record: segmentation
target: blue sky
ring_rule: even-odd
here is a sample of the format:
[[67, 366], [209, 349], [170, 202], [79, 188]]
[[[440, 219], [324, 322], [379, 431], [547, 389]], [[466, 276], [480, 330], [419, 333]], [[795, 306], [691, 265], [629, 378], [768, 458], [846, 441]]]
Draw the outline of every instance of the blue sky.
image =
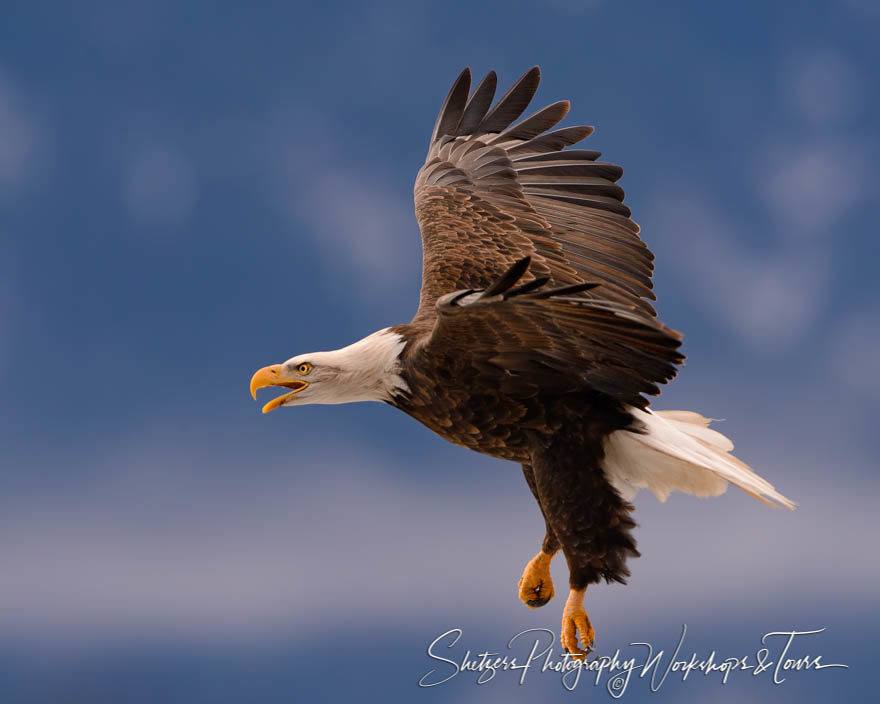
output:
[[[686, 368], [654, 406], [692, 409], [720, 419], [742, 457], [801, 506], [795, 513], [772, 511], [735, 491], [707, 502], [675, 494], [663, 505], [647, 494], [637, 497], [640, 549], [629, 587], [596, 587], [586, 599], [603, 654], [640, 639], [671, 649], [685, 622], [698, 653], [752, 654], [766, 631], [827, 628], [807, 649], [851, 669], [800, 673], [779, 687], [762, 678], [668, 683], [652, 695], [642, 680], [624, 695], [627, 701], [826, 701], [832, 692], [862, 696], [873, 689], [871, 645], [878, 634], [877, 496], [880, 291], [876, 282], [878, 187], [877, 8], [866, 0], [811, 4], [518, 1], [503, 3], [330, 3], [321, 5], [151, 2], [20, 3], [4, 11], [0, 40], [0, 692], [3, 701], [302, 701], [354, 697], [366, 701], [527, 701], [608, 695], [583, 685], [568, 695], [554, 679], [536, 678], [518, 688], [509, 675], [479, 687], [463, 675], [429, 691], [415, 685], [430, 668], [426, 645], [449, 628], [463, 628], [465, 649], [500, 649], [521, 629], [558, 627], [561, 601], [530, 613], [516, 598], [516, 580], [541, 539], [542, 523], [517, 467], [454, 448], [393, 409], [375, 404], [287, 409], [263, 417], [246, 392], [253, 370], [304, 351], [338, 347], [413, 314], [418, 296], [420, 245], [410, 194], [439, 105], [461, 67], [498, 71], [503, 89], [534, 63], [544, 71], [537, 102], [571, 99], [570, 123], [597, 126], [587, 145], [625, 167], [627, 201], [657, 257], [656, 287], [663, 321], [685, 333]], [[553, 575], [566, 584], [561, 559]]]

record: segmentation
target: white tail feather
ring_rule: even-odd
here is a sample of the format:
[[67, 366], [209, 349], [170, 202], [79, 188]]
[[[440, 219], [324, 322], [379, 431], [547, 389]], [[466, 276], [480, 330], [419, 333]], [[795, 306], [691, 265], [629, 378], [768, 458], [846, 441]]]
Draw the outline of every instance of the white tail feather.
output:
[[620, 430], [610, 435], [606, 441], [604, 468], [607, 477], [627, 501], [633, 498], [638, 488], [648, 488], [662, 503], [672, 490], [677, 490], [703, 497], [719, 495], [725, 491], [729, 482], [759, 500], [773, 506], [773, 501], [792, 510], [796, 506], [744, 463], [729, 453], [734, 445], [725, 435], [709, 428], [710, 419], [689, 411], [653, 411], [629, 408], [639, 432]]

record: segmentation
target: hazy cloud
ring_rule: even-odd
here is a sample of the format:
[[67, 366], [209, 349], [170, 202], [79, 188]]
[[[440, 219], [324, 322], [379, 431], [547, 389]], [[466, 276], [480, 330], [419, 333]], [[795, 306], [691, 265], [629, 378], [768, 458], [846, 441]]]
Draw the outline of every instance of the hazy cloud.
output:
[[391, 280], [403, 270], [417, 270], [418, 260], [401, 256], [400, 240], [409, 237], [418, 237], [411, 204], [375, 180], [375, 175], [328, 167], [316, 173], [311, 173], [288, 204], [292, 215], [308, 226], [322, 252], [330, 259], [343, 262], [354, 270], [360, 272], [373, 283], [379, 285]]
[[399, 190], [391, 186], [381, 163], [359, 163], [355, 154], [342, 152], [338, 141], [327, 137], [318, 120], [295, 115], [284, 118], [285, 130], [275, 134], [280, 147], [274, 151], [278, 160], [275, 176], [279, 202], [284, 213], [310, 237], [330, 267], [343, 267], [362, 282], [380, 290], [399, 286], [402, 279], [416, 278], [420, 271], [420, 239], [410, 189]]
[[[840, 53], [830, 49], [799, 56], [782, 67], [782, 89], [797, 117], [782, 131], [768, 131], [762, 147], [742, 161], [741, 184], [752, 193], [735, 199], [737, 209], [747, 213], [727, 211], [706, 188], [662, 186], [654, 200], [654, 228], [665, 245], [664, 266], [673, 266], [697, 306], [713, 315], [753, 350], [765, 353], [782, 353], [804, 337], [828, 304], [821, 293], [834, 276], [834, 253], [848, 245], [847, 227], [860, 220], [860, 213], [877, 193], [871, 152], [876, 148], [875, 139], [842, 134], [838, 124], [857, 115], [863, 91], [858, 73]], [[744, 218], [761, 229], [761, 237], [741, 230]], [[681, 193], [696, 194], [682, 198]]]
[[[6, 493], [0, 500], [0, 549], [5, 559], [0, 584], [0, 629], [19, 638], [53, 640], [115, 637], [268, 638], [294, 630], [304, 637], [317, 630], [344, 629], [372, 622], [415, 623], [430, 603], [433, 617], [463, 623], [557, 626], [558, 609], [529, 612], [516, 600], [515, 585], [524, 564], [540, 544], [544, 529], [539, 513], [518, 472], [500, 472], [475, 455], [469, 456], [481, 481], [465, 485], [440, 478], [429, 483], [390, 478], [373, 448], [328, 449], [323, 456], [297, 458], [298, 467], [315, 467], [314, 472], [263, 474], [240, 471], [234, 459], [217, 459], [206, 472], [204, 439], [194, 436], [188, 449], [157, 437], [133, 439], [98, 457], [63, 458], [66, 464], [99, 466], [104, 475], [68, 491], [23, 502]], [[665, 506], [642, 492], [639, 496], [639, 540], [644, 557], [632, 563], [634, 577], [628, 590], [598, 588], [591, 597], [594, 607], [614, 614], [615, 623], [666, 623], [667, 614], [713, 616], [719, 604], [738, 604], [742, 596], [742, 568], [748, 564], [749, 590], [771, 604], [776, 593], [790, 605], [791, 594], [810, 603], [820, 595], [834, 593], [837, 598], [869, 600], [880, 571], [876, 561], [862, 559], [857, 541], [840, 542], [838, 516], [847, 515], [847, 533], [869, 535], [875, 522], [873, 509], [852, 497], [870, 495], [849, 483], [808, 484], [803, 479], [797, 488], [779, 485], [802, 504], [798, 513], [769, 509], [732, 488], [725, 497], [703, 501], [675, 494]], [[847, 567], [848, 580], [841, 582], [833, 570], [815, 570], [815, 555], [832, 554]], [[778, 483], [786, 468], [765, 462], [760, 472]], [[565, 591], [565, 563], [560, 557], [553, 570], [559, 588]], [[278, 457], [250, 457], [249, 466], [271, 467]], [[724, 555], [706, 570], [700, 555]], [[811, 539], [803, 540], [804, 521], [810, 521]]]
[[40, 130], [28, 109], [22, 96], [5, 73], [0, 67], [0, 191], [11, 191], [24, 184], [31, 175], [34, 167], [34, 161], [40, 141]]
[[790, 75], [785, 82], [790, 91], [790, 98], [799, 115], [815, 126], [823, 126], [847, 120], [856, 114], [862, 101], [863, 93], [862, 82], [853, 65], [838, 52], [830, 48], [810, 54], [799, 56], [790, 69]]
[[153, 227], [172, 227], [181, 224], [189, 216], [197, 195], [197, 185], [195, 171], [191, 162], [180, 152], [165, 146], [151, 146], [140, 149], [129, 162], [125, 188], [125, 201], [133, 217], [146, 226]]
[[827, 48], [798, 54], [788, 60], [783, 71], [782, 86], [796, 117], [781, 131], [767, 135], [765, 145], [748, 164], [747, 182], [754, 184], [756, 192], [776, 221], [781, 235], [795, 239], [824, 236], [840, 241], [838, 226], [876, 190], [871, 184], [875, 181], [871, 155], [876, 149], [874, 137], [841, 132], [843, 125], [857, 117], [864, 98], [863, 80], [853, 65], [838, 50]]
[[[734, 230], [721, 214], [703, 201], [679, 197], [670, 191], [668, 195], [655, 198], [649, 212], [653, 235], [661, 240], [665, 253], [662, 265], [674, 268], [683, 287], [690, 291], [696, 304], [720, 320], [723, 327], [732, 329], [748, 347], [763, 353], [778, 353], [790, 347], [804, 334], [820, 311], [819, 292], [828, 276], [827, 263], [821, 251], [812, 251], [807, 248], [791, 249], [769, 245], [760, 251], [749, 247], [747, 238]], [[695, 189], [676, 189], [680, 193]]]
[[853, 315], [843, 321], [839, 328], [831, 332], [829, 362], [833, 377], [843, 384], [846, 388], [875, 403], [880, 397], [880, 305], [872, 310]]
[[802, 144], [776, 143], [756, 158], [763, 176], [758, 182], [758, 194], [781, 226], [781, 234], [796, 238], [807, 236], [839, 236], [835, 229], [870, 193], [871, 176], [868, 158], [865, 152], [866, 145], [843, 139], [806, 139]]

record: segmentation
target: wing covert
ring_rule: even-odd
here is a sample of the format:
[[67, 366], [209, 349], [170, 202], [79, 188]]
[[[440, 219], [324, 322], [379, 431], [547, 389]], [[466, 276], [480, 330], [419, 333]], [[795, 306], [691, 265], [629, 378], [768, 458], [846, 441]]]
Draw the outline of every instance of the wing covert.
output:
[[[437, 318], [421, 353], [435, 368], [450, 368], [458, 359], [460, 349], [469, 349], [467, 360], [484, 378], [484, 384], [512, 397], [525, 397], [546, 392], [596, 391], [641, 409], [649, 404], [642, 394], [659, 395], [659, 385], [672, 379], [684, 358], [679, 351], [681, 336], [652, 317], [601, 297], [602, 284], [583, 283], [553, 288], [543, 276], [519, 283], [530, 266], [528, 257], [516, 263], [487, 289], [479, 291], [467, 289], [446, 294], [437, 300]], [[441, 357], [452, 354], [456, 359], [446, 360]]]

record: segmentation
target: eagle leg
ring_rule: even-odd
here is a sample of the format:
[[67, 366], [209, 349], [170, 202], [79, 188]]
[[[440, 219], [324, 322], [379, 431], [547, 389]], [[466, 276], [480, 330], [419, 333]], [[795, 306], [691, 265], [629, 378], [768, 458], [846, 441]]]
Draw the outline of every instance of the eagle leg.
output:
[[[550, 572], [550, 565], [554, 556], [559, 549], [559, 543], [545, 516], [546, 533], [541, 550], [527, 564], [518, 583], [520, 600], [532, 609], [543, 606], [553, 598], [555, 591]], [[530, 465], [522, 464], [523, 472], [529, 487], [543, 513], [543, 509], [538, 495], [533, 471]]]
[[569, 568], [570, 593], [563, 611], [560, 637], [562, 645], [575, 659], [584, 660], [596, 636], [583, 604], [587, 586], [602, 580], [625, 583], [629, 573], [625, 560], [639, 555], [631, 532], [635, 525], [629, 514], [635, 508], [623, 499], [606, 478], [601, 468], [604, 452], [603, 442], [608, 429], [586, 417], [575, 424], [564, 426], [552, 437], [536, 438], [531, 454], [531, 465], [536, 492], [547, 523], [561, 546]]
[[579, 590], [572, 588], [563, 611], [561, 633], [561, 644], [572, 655], [573, 659], [584, 660], [592, 649], [595, 633], [584, 607], [583, 602], [586, 588]]

